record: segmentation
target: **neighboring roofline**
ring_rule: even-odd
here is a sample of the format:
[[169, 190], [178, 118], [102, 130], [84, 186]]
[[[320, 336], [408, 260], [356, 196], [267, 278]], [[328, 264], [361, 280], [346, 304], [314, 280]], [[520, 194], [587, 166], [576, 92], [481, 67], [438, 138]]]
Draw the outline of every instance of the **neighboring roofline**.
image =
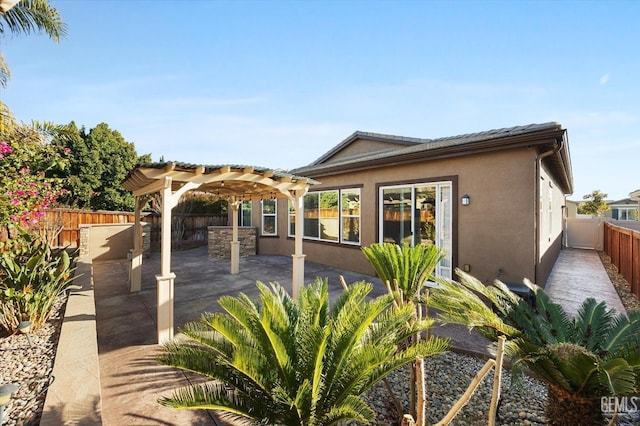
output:
[[634, 191], [629, 194], [630, 198], [635, 201], [639, 201], [640, 203], [640, 189]]
[[626, 199], [622, 199], [613, 201], [607, 201], [606, 204], [610, 206], [613, 205], [618, 205], [616, 204], [622, 205], [635, 204], [635, 200], [634, 200], [631, 198], [624, 198]]
[[[559, 123], [551, 122], [488, 131], [438, 139], [426, 139], [404, 138], [413, 142], [422, 141], [403, 148], [375, 152], [370, 155], [346, 158], [334, 162], [318, 164], [312, 164], [291, 170], [292, 173], [301, 174], [311, 177], [318, 177], [372, 169], [382, 166], [400, 165], [425, 160], [433, 160], [522, 147], [556, 148], [557, 152], [547, 159], [553, 162], [554, 168], [558, 170], [560, 180], [565, 194], [571, 194], [573, 190], [573, 184], [569, 150], [565, 131]], [[344, 141], [349, 141], [360, 132], [356, 132]], [[398, 136], [390, 136], [391, 140], [397, 140]], [[335, 146], [330, 152], [336, 153]], [[376, 134], [379, 138], [384, 135]], [[344, 145], [343, 141], [338, 146]]]

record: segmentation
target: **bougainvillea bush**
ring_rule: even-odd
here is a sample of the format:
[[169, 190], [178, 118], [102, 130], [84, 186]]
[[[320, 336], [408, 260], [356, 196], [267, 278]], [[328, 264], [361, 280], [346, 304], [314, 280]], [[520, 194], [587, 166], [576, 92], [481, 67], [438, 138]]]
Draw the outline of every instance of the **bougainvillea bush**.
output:
[[52, 250], [37, 232], [38, 224], [46, 209], [50, 207], [61, 193], [62, 181], [53, 177], [66, 167], [70, 153], [66, 150], [61, 150], [48, 143], [46, 134], [34, 127], [19, 125], [0, 128], [0, 228], [4, 231], [0, 243], [0, 326], [9, 332], [13, 332], [21, 321], [31, 321], [35, 329], [46, 321], [57, 297], [68, 287], [72, 279], [73, 265], [70, 257], [65, 250]]
[[[43, 211], [53, 204], [62, 192], [62, 182], [58, 179], [51, 177], [58, 171], [65, 168], [68, 162], [69, 150], [60, 150], [48, 143], [45, 136], [35, 128], [27, 126], [15, 126], [0, 133], [0, 225], [10, 232], [19, 228], [27, 229], [36, 224], [44, 215]], [[21, 234], [16, 231], [16, 237]]]

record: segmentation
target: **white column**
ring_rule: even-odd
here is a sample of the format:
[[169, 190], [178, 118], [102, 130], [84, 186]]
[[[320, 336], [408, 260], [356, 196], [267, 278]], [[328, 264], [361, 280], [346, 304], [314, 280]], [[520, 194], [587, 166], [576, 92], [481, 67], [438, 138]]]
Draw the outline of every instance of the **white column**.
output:
[[238, 221], [239, 205], [241, 202], [235, 200], [235, 197], [232, 197], [231, 201], [232, 213], [232, 225], [233, 233], [232, 231], [231, 252], [231, 274], [239, 274], [239, 261], [240, 255], [238, 233]]
[[161, 212], [161, 271], [160, 275], [156, 275], [157, 287], [157, 306], [158, 318], [157, 323], [158, 339], [158, 343], [163, 343], [173, 338], [174, 332], [174, 283], [175, 275], [171, 271], [171, 210], [177, 205], [180, 198], [184, 193], [200, 186], [200, 184], [189, 182], [176, 191], [172, 193], [172, 178], [169, 176], [165, 176], [163, 188], [161, 191], [162, 199]]
[[293, 200], [295, 212], [295, 232], [293, 262], [292, 287], [292, 298], [297, 299], [299, 287], [304, 285], [304, 262], [305, 256], [302, 249], [303, 231], [303, 201], [306, 191], [296, 191]]
[[130, 250], [131, 254], [130, 267], [130, 292], [137, 292], [141, 290], [141, 279], [143, 258], [142, 237], [141, 214], [141, 202], [140, 197], [136, 196], [135, 199], [135, 208], [134, 212], [135, 216], [135, 220], [133, 232], [133, 249]]
[[174, 284], [175, 274], [171, 273], [171, 229], [172, 193], [171, 185], [172, 181], [172, 177], [165, 177], [164, 182], [164, 187], [161, 194], [161, 273], [156, 275], [157, 287], [157, 325], [158, 343], [161, 344], [173, 338], [173, 322]]
[[158, 320], [157, 324], [158, 342], [160, 345], [173, 339], [174, 335], [174, 286], [175, 274], [170, 273], [166, 275], [156, 275], [157, 287], [157, 310]]

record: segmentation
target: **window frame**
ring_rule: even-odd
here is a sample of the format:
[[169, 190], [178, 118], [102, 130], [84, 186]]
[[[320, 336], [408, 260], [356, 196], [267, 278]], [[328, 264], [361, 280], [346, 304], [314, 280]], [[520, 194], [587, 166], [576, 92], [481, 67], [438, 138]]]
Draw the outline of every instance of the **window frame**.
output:
[[[261, 211], [261, 236], [278, 236], [277, 206], [278, 204], [276, 199], [266, 199], [260, 201]], [[266, 232], [265, 223], [265, 218], [272, 218], [274, 222], [274, 233]], [[265, 201], [273, 202], [273, 213], [265, 213]]]
[[[251, 200], [244, 200], [240, 202], [238, 210], [238, 227], [252, 227], [252, 214], [253, 208]], [[246, 218], [248, 218], [249, 223], [245, 225], [245, 216], [244, 212], [246, 210], [248, 211], [248, 215], [246, 215]]]
[[[328, 189], [308, 192], [304, 197], [313, 196], [317, 197], [317, 212], [316, 219], [318, 223], [317, 236], [308, 236], [304, 234], [306, 227], [303, 223], [303, 240], [315, 241], [346, 245], [357, 246], [361, 246], [361, 199], [361, 187], [346, 187], [348, 188]], [[336, 239], [322, 238], [321, 226], [322, 224], [322, 219], [332, 219], [329, 217], [321, 217], [321, 194], [330, 192], [337, 193], [337, 222], [338, 234]], [[358, 214], [343, 215], [342, 204], [343, 192], [358, 193]], [[357, 219], [358, 226], [357, 235], [358, 241], [350, 241], [344, 238], [343, 233], [343, 218], [353, 218]], [[288, 224], [287, 235], [291, 238], [295, 237], [295, 210], [290, 199], [288, 206]], [[305, 204], [303, 201], [303, 221], [305, 220]]]

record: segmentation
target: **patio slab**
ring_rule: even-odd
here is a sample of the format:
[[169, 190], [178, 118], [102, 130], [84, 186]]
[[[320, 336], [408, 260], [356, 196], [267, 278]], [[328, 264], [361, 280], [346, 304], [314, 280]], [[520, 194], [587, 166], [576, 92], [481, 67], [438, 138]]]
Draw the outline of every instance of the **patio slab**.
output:
[[[143, 262], [141, 292], [131, 294], [127, 288], [128, 260], [94, 262], [93, 270], [96, 304], [96, 321], [102, 394], [102, 420], [104, 425], [145, 424], [182, 425], [187, 424], [234, 425], [212, 413], [168, 409], [159, 405], [156, 399], [194, 380], [193, 376], [158, 364], [154, 359], [161, 349], [156, 343], [156, 275], [160, 270], [159, 254], [154, 254]], [[210, 258], [205, 247], [172, 253], [172, 271], [176, 275], [175, 288], [174, 321], [176, 332], [188, 322], [198, 320], [203, 312], [220, 311], [217, 301], [221, 295], [243, 293], [252, 298], [258, 298], [256, 281], [279, 283], [287, 288], [291, 286], [291, 258], [286, 256], [256, 256], [241, 258], [239, 275], [230, 275], [230, 260]], [[331, 303], [341, 294], [340, 274], [349, 283], [363, 280], [375, 284], [371, 296], [386, 294], [382, 283], [375, 277], [342, 270], [311, 262], [305, 262], [305, 282], [313, 281], [317, 277], [328, 278]], [[451, 338], [456, 350], [473, 353], [485, 357], [491, 356], [491, 343], [463, 327], [449, 326], [433, 327], [432, 334]]]

